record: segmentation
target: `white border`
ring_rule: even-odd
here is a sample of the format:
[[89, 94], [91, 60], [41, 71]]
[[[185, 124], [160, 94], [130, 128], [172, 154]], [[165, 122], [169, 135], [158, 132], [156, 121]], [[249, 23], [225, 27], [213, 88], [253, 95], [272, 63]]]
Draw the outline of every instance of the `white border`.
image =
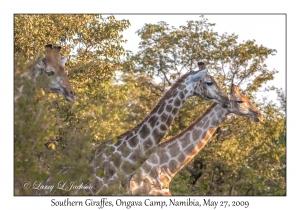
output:
[[[299, 57], [299, 16], [296, 1], [259, 1], [255, 0], [249, 1], [224, 1], [220, 0], [216, 1], [156, 1], [91, 1], [87, 0], [83, 1], [34, 1], [30, 0], [22, 1], [16, 1], [12, 0], [1, 4], [1, 35], [2, 47], [1, 51], [2, 71], [2, 81], [0, 84], [1, 98], [1, 140], [1, 170], [2, 174], [1, 179], [0, 192], [1, 198], [0, 205], [6, 209], [24, 208], [28, 207], [33, 210], [36, 209], [51, 209], [51, 198], [47, 197], [14, 197], [13, 192], [13, 96], [13, 13], [67, 13], [143, 13], [147, 12], [164, 13], [168, 12], [177, 13], [197, 13], [201, 12], [210, 13], [287, 13], [288, 27], [287, 37], [288, 41], [288, 60], [287, 89], [288, 93], [287, 124], [288, 168], [287, 175], [287, 196], [283, 197], [211, 197], [211, 199], [220, 201], [225, 199], [230, 201], [236, 199], [241, 200], [246, 199], [252, 203], [248, 209], [260, 209], [264, 208], [281, 209], [285, 207], [290, 207], [293, 209], [297, 209], [299, 182], [296, 178], [298, 172], [297, 167], [298, 156], [297, 149], [299, 145], [296, 132], [297, 128], [295, 123], [298, 116], [297, 110], [298, 104], [295, 99], [298, 95], [299, 73], [298, 63]], [[85, 197], [71, 197], [75, 200], [85, 200]], [[144, 196], [134, 199], [145, 200]], [[55, 199], [64, 199], [67, 197], [55, 197]], [[127, 209], [124, 207], [119, 207], [115, 209]], [[107, 197], [113, 199], [118, 199], [115, 197]], [[170, 199], [168, 198], [155, 198], [158, 199]], [[121, 197], [124, 199], [131, 199], [126, 197]]]

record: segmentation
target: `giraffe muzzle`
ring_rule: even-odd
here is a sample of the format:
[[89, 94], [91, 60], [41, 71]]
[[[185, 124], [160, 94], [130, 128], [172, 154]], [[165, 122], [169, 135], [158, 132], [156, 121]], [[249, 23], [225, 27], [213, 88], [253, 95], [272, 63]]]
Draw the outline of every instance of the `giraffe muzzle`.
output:
[[230, 101], [227, 96], [228, 95], [224, 95], [224, 97], [222, 94], [220, 101], [223, 101], [220, 103], [223, 108], [230, 108], [231, 106]]
[[50, 88], [51, 91], [56, 93], [59, 94], [63, 95], [66, 101], [73, 103], [77, 102], [76, 101], [76, 96], [74, 91], [72, 90], [69, 91], [67, 88]]
[[74, 103], [76, 102], [76, 96], [74, 91], [72, 90], [69, 91], [69, 90], [64, 89], [64, 94], [63, 94], [65, 99], [69, 102]]
[[262, 122], [263, 121], [263, 117], [259, 112], [253, 119], [254, 122]]

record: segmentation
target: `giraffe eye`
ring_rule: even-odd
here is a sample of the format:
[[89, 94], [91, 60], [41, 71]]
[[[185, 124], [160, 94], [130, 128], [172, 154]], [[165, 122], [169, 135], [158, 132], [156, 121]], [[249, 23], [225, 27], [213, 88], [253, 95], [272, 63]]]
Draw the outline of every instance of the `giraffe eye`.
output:
[[241, 103], [243, 103], [243, 101], [242, 100], [236, 101], [236, 102], [240, 104]]
[[206, 82], [207, 85], [210, 86], [214, 83], [211, 82]]
[[46, 72], [47, 76], [53, 76], [54, 74], [54, 72], [52, 71], [48, 71], [50, 72]]

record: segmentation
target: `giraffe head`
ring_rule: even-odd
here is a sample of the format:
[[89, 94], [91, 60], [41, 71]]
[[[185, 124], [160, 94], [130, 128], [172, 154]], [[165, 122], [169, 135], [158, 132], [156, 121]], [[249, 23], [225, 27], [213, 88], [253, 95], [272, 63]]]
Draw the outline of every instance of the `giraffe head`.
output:
[[198, 82], [195, 87], [194, 94], [205, 100], [212, 101], [210, 102], [215, 102], [220, 104], [225, 108], [230, 106], [229, 100], [227, 96], [221, 89], [217, 84], [215, 80], [212, 76], [208, 75], [206, 75], [202, 80], [198, 81]]
[[[191, 81], [195, 83], [194, 87], [193, 94], [205, 100], [218, 103], [221, 104], [222, 107], [227, 108], [225, 107], [230, 107], [230, 103], [228, 98], [227, 96], [221, 89], [218, 85], [213, 77], [207, 74], [208, 69], [205, 69], [205, 66], [203, 62], [198, 62], [199, 71], [195, 73], [192, 77]], [[202, 75], [205, 74], [204, 76]]]
[[44, 81], [46, 81], [43, 85], [44, 87], [49, 89], [54, 92], [60, 94], [62, 94], [67, 101], [74, 103], [76, 99], [75, 93], [70, 83], [67, 75], [64, 69], [64, 66], [67, 60], [67, 58], [61, 56], [60, 51], [61, 47], [59, 46], [54, 46], [54, 50], [53, 51], [52, 46], [53, 45], [49, 44], [45, 46], [46, 50], [46, 54], [45, 58], [44, 58], [34, 66], [35, 76], [43, 75], [44, 74], [48, 78]]
[[231, 106], [229, 109], [229, 111], [238, 115], [243, 116], [250, 117], [255, 122], [261, 122], [263, 119], [263, 117], [258, 109], [250, 102], [248, 98], [240, 93], [238, 88], [237, 86], [232, 84], [230, 94], [229, 96], [230, 100]]

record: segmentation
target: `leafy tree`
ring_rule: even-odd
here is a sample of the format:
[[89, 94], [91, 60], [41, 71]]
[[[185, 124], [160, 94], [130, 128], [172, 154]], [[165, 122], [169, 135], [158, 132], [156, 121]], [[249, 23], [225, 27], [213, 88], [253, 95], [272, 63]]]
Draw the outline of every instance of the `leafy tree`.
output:
[[[115, 109], [125, 100], [125, 89], [114, 84], [114, 79], [117, 70], [130, 67], [130, 61], [123, 61], [126, 56], [126, 52], [121, 45], [125, 41], [120, 33], [131, 25], [128, 20], [117, 20], [112, 16], [104, 18], [100, 15], [14, 15], [14, 24], [15, 91], [24, 84], [23, 95], [15, 102], [14, 119], [14, 154], [15, 166], [14, 170], [15, 180], [15, 195], [40, 193], [40, 191], [26, 190], [21, 186], [24, 181], [44, 181], [51, 173], [55, 173], [65, 165], [70, 166], [77, 165], [84, 175], [86, 171], [87, 157], [94, 145], [111, 135], [119, 134], [124, 128], [117, 126], [116, 116], [121, 112]], [[77, 102], [72, 106], [60, 97], [38, 88], [43, 81], [38, 78], [37, 82], [33, 83], [25, 78], [21, 78], [21, 74], [26, 71], [26, 65], [36, 61], [44, 49], [44, 45], [48, 43], [62, 45], [62, 55], [69, 57], [65, 68], [76, 93]], [[70, 180], [77, 180], [76, 176], [70, 175]], [[111, 108], [109, 113], [108, 108]]]
[[[204, 61], [211, 75], [215, 77], [219, 84], [226, 91], [233, 79], [234, 83], [242, 88], [243, 92], [262, 112], [265, 118], [263, 123], [255, 124], [249, 119], [234, 116], [230, 116], [220, 127], [210, 142], [196, 157], [170, 184], [172, 195], [285, 195], [285, 187], [285, 97], [283, 92], [275, 87], [268, 87], [266, 91], [277, 90], [281, 104], [281, 109], [274, 103], [263, 103], [256, 101], [258, 92], [268, 81], [273, 80], [277, 70], [269, 70], [264, 62], [270, 56], [276, 53], [276, 49], [270, 49], [262, 45], [257, 45], [254, 40], [248, 40], [241, 43], [237, 41], [238, 36], [234, 34], [219, 34], [213, 31], [214, 24], [209, 23], [207, 19], [200, 17], [198, 21], [187, 21], [187, 25], [176, 28], [162, 21], [156, 24], [146, 24], [138, 32], [141, 39], [139, 52], [131, 57], [135, 61], [134, 72], [138, 75], [146, 75], [153, 80], [143, 84], [153, 95], [160, 95], [178, 76], [187, 71], [196, 69], [198, 61]], [[174, 136], [190, 124], [206, 110], [203, 106], [208, 108], [208, 103], [201, 100], [192, 98], [181, 110], [166, 137]]]

